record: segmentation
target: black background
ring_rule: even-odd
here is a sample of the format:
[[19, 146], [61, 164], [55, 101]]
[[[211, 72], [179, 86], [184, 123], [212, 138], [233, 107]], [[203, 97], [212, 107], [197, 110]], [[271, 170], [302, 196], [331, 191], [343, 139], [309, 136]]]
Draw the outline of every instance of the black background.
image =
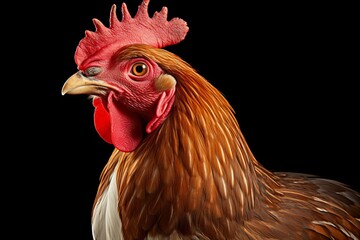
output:
[[[233, 1], [200, 1], [150, 0], [149, 15], [167, 5], [170, 18], [179, 17], [186, 20], [190, 29], [185, 41], [167, 48], [188, 62], [224, 94], [235, 109], [240, 126], [256, 158], [270, 170], [304, 172], [314, 174], [344, 182], [359, 190], [360, 186], [358, 169], [359, 119], [358, 113], [359, 105], [358, 82], [359, 78], [358, 55], [355, 51], [358, 46], [356, 16], [353, 12], [354, 7], [327, 2], [322, 4], [304, 3], [237, 3]], [[91, 18], [97, 18], [107, 26], [111, 4], [117, 4], [119, 20], [121, 1], [92, 1], [78, 0], [47, 3], [26, 2], [7, 8], [12, 14], [3, 28], [4, 50], [11, 52], [5, 58], [10, 87], [3, 88], [7, 93], [3, 106], [4, 132], [7, 140], [5, 151], [10, 149], [3, 172], [11, 175], [6, 177], [3, 191], [7, 200], [15, 205], [10, 212], [8, 222], [14, 235], [25, 233], [40, 239], [91, 239], [91, 209], [97, 188], [100, 174], [114, 147], [102, 141], [95, 131], [92, 120], [93, 108], [86, 96], [61, 96], [60, 91], [67, 78], [77, 71], [74, 61], [74, 52], [85, 30], [94, 30]], [[136, 13], [140, 0], [127, 0], [127, 5], [132, 16]]]

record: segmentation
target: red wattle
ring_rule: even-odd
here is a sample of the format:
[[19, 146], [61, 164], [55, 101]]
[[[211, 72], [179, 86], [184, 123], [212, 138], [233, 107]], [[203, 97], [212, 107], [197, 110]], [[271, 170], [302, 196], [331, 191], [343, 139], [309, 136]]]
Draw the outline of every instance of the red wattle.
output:
[[102, 103], [101, 99], [97, 98], [94, 98], [93, 103], [94, 108], [95, 106], [94, 116], [94, 120], [95, 128], [98, 133], [103, 140], [110, 144], [112, 144], [111, 135], [111, 126], [110, 115], [106, 110]]
[[113, 94], [109, 94], [107, 108], [103, 107], [103, 103], [100, 98], [95, 98], [93, 102], [94, 108], [95, 106], [94, 119], [95, 127], [100, 136], [107, 142], [114, 145], [118, 149], [124, 152], [129, 152], [134, 150], [140, 143], [143, 138], [144, 127], [141, 119], [138, 115], [133, 112], [128, 110], [124, 107], [119, 106], [120, 104], [114, 100]]

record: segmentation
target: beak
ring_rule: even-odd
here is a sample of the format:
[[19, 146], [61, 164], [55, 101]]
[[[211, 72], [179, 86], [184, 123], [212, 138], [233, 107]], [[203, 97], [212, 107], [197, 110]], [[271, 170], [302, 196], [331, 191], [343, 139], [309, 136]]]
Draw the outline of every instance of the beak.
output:
[[113, 88], [112, 86], [103, 81], [95, 79], [90, 79], [86, 77], [79, 71], [71, 76], [71, 77], [67, 79], [62, 88], [61, 93], [62, 95], [69, 94], [74, 94], [74, 95], [78, 94], [99, 95], [101, 95], [105, 93], [109, 88]]

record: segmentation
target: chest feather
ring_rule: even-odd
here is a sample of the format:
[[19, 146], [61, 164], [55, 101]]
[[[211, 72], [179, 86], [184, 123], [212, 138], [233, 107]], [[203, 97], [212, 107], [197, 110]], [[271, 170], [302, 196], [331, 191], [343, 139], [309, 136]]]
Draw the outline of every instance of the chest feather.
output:
[[123, 240], [122, 228], [122, 224], [120, 218], [118, 210], [118, 193], [116, 181], [116, 173], [119, 166], [116, 166], [110, 178], [108, 187], [105, 190], [102, 195], [98, 200], [94, 208], [92, 219], [92, 224], [93, 238], [96, 240]]

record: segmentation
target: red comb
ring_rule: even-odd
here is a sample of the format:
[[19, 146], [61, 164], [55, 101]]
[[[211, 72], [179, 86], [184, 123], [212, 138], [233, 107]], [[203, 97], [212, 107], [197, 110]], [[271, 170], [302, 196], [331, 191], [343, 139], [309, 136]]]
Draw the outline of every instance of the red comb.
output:
[[122, 4], [122, 20], [119, 21], [116, 14], [116, 4], [112, 5], [110, 13], [110, 24], [109, 28], [105, 27], [98, 19], [92, 19], [96, 29], [95, 32], [85, 31], [85, 36], [80, 42], [76, 50], [75, 57], [75, 61], [78, 66], [98, 51], [106, 47], [115, 50], [126, 45], [138, 43], [147, 44], [156, 47], [161, 48], [169, 45], [173, 45], [178, 43], [185, 38], [188, 31], [188, 27], [185, 21], [179, 18], [174, 18], [167, 22], [167, 8], [163, 7], [160, 12], [155, 12], [152, 18], [149, 17], [148, 12], [148, 5], [150, 0], [143, 0], [134, 18], [132, 18], [125, 3]]

